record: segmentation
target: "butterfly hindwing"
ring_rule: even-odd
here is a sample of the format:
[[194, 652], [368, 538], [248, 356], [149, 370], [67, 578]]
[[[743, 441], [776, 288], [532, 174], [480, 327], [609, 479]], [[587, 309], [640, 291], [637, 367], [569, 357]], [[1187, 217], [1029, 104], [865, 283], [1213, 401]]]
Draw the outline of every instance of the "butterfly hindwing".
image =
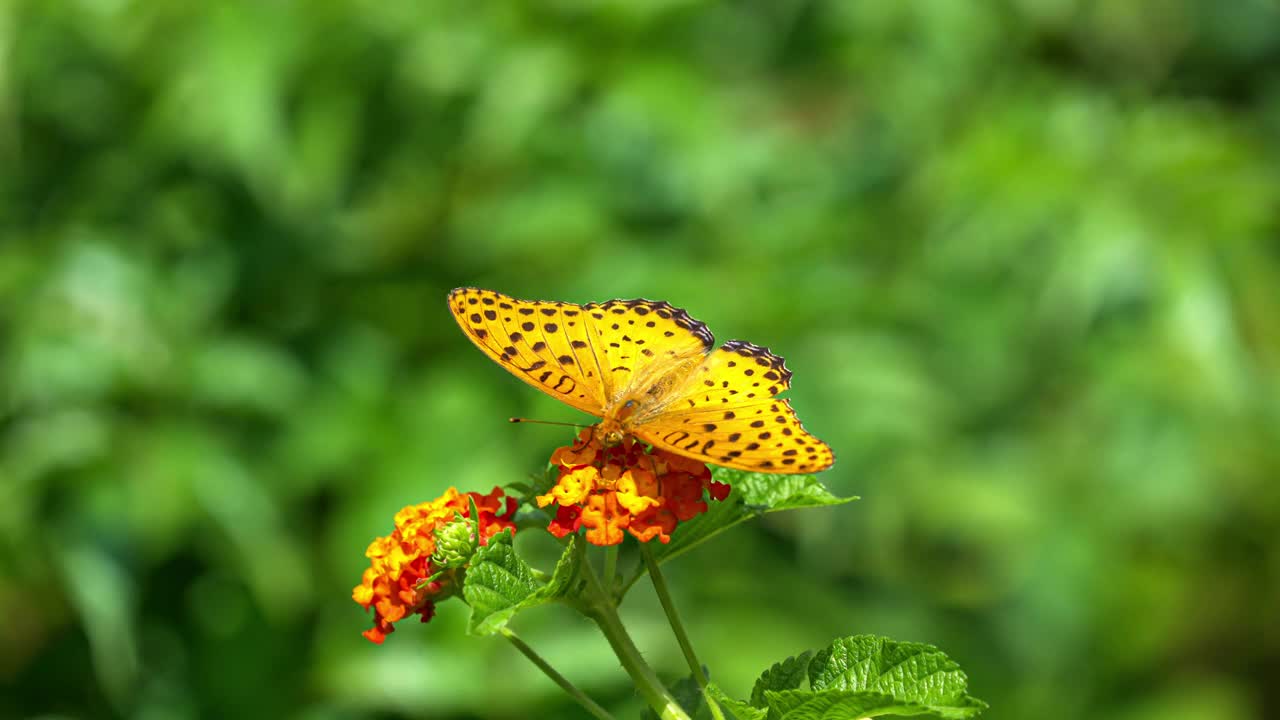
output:
[[713, 411], [705, 410], [664, 416], [634, 429], [637, 436], [655, 446], [718, 465], [745, 470], [772, 473], [814, 473], [825, 469], [833, 463], [833, 455], [828, 445], [805, 431], [786, 399], [770, 399]]
[[741, 341], [729, 341], [710, 355], [690, 373], [684, 385], [663, 401], [661, 411], [637, 418], [635, 434], [654, 445], [708, 462], [739, 469], [778, 473], [804, 473], [822, 471], [834, 463], [830, 447], [804, 430], [788, 401], [774, 397], [790, 387], [791, 374], [782, 359], [765, 348]]
[[782, 358], [773, 354], [767, 349], [744, 341], [730, 340], [702, 360], [683, 380], [680, 386], [672, 388], [662, 403], [651, 408], [648, 414], [637, 418], [638, 423], [663, 413], [677, 413], [701, 409], [718, 409], [725, 405], [738, 404], [774, 397], [790, 387], [791, 374]]

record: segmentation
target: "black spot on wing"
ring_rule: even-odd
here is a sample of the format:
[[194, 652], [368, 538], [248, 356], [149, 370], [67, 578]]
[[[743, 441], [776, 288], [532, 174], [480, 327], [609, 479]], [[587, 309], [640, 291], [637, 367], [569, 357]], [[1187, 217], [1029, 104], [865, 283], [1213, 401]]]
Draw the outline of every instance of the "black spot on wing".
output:
[[673, 431], [668, 433], [663, 437], [663, 441], [669, 444], [674, 445], [685, 440], [689, 437], [689, 433], [682, 431]]
[[[723, 350], [733, 352], [744, 358], [748, 358], [754, 361], [761, 369], [766, 378], [784, 383], [789, 384], [792, 374], [786, 367], [784, 359], [774, 354], [767, 348], [749, 342], [738, 340], [729, 340], [722, 345]], [[748, 375], [753, 375], [755, 370], [749, 369], [743, 372]]]
[[691, 317], [685, 310], [675, 307], [664, 301], [654, 301], [641, 298], [628, 300], [612, 300], [598, 305], [601, 310], [623, 315], [629, 309], [641, 316], [652, 314], [672, 321], [679, 327], [688, 331], [701, 341], [705, 350], [709, 351], [714, 345], [714, 337], [707, 325]]

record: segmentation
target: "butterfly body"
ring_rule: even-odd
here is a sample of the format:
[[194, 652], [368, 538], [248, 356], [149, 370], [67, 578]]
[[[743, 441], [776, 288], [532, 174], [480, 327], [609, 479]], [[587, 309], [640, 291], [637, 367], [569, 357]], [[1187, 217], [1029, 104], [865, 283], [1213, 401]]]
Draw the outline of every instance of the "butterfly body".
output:
[[464, 332], [480, 349], [517, 377], [571, 406], [601, 418], [595, 436], [610, 446], [631, 435], [651, 444], [698, 460], [735, 468], [778, 473], [804, 473], [824, 470], [834, 461], [829, 447], [803, 429], [787, 401], [775, 397], [789, 387], [791, 375], [782, 359], [762, 347], [734, 339], [717, 348], [707, 326], [665, 302], [637, 299], [585, 304], [520, 300], [489, 290], [459, 287], [449, 294], [450, 310]]

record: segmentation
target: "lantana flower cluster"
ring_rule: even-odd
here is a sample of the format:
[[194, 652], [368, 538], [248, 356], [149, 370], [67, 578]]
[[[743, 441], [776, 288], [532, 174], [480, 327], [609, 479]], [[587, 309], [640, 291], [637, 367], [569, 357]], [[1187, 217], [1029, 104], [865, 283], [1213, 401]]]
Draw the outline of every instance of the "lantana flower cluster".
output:
[[[395, 529], [390, 535], [375, 539], [365, 551], [372, 565], [364, 571], [361, 584], [353, 589], [352, 598], [363, 607], [374, 611], [374, 627], [362, 634], [372, 642], [380, 644], [394, 629], [394, 623], [412, 614], [419, 614], [425, 623], [434, 616], [436, 601], [449, 597], [456, 589], [455, 573], [445, 572], [459, 564], [459, 557], [441, 558], [436, 550], [454, 549], [457, 536], [470, 536], [473, 531], [480, 545], [485, 545], [493, 535], [515, 526], [512, 520], [517, 508], [516, 499], [505, 496], [500, 488], [496, 487], [489, 494], [460, 493], [452, 487], [435, 500], [405, 507], [395, 515]], [[445, 548], [438, 540], [438, 531], [445, 533]], [[471, 518], [473, 502], [479, 518]], [[468, 527], [460, 528], [456, 523], [466, 523]]]
[[556, 505], [555, 515], [548, 529], [555, 536], [562, 537], [586, 527], [585, 540], [596, 545], [613, 545], [623, 542], [624, 530], [643, 542], [656, 538], [665, 545], [678, 524], [707, 511], [706, 494], [719, 501], [728, 497], [730, 486], [714, 481], [708, 466], [693, 459], [658, 449], [647, 452], [647, 446], [628, 436], [618, 445], [606, 448], [589, 428], [583, 430], [575, 444], [559, 448], [552, 455], [551, 463], [559, 468], [558, 482], [549, 492], [536, 498], [540, 507]]

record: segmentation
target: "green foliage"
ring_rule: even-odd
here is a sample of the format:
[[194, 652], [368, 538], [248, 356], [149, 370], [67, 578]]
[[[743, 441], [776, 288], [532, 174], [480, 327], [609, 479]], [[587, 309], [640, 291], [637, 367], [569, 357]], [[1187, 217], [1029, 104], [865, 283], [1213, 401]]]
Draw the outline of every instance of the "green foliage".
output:
[[763, 697], [757, 707], [754, 702], [750, 703], [734, 699], [728, 696], [715, 683], [709, 685], [707, 691], [713, 701], [715, 701], [730, 720], [763, 720], [767, 717], [768, 711], [765, 707]]
[[963, 694], [970, 681], [955, 663], [935, 647], [920, 643], [895, 642], [869, 635], [841, 639], [817, 654], [809, 664], [809, 685], [816, 691], [839, 689], [843, 691], [875, 691], [911, 698], [915, 701], [933, 703], [951, 702]]
[[843, 638], [817, 653], [807, 652], [777, 663], [763, 673], [753, 688], [750, 703], [734, 700], [713, 684], [706, 692], [728, 716], [741, 720], [856, 720], [863, 718], [908, 715], [956, 720], [978, 716], [988, 706], [967, 694], [967, 678], [957, 665], [936, 648], [925, 644], [897, 642], [880, 637], [864, 635]]
[[954, 716], [933, 712], [926, 708], [900, 702], [890, 695], [872, 692], [847, 692], [835, 691], [816, 694], [793, 691], [769, 692], [767, 698], [769, 713], [767, 717], [779, 720], [859, 720], [863, 718], [897, 715], [926, 715], [934, 717], [967, 717], [967, 715]]
[[470, 632], [479, 635], [491, 635], [502, 629], [517, 612], [562, 599], [574, 589], [577, 579], [578, 559], [573, 540], [568, 544], [551, 577], [546, 583], [539, 583], [532, 568], [516, 554], [513, 544], [513, 534], [505, 532], [495, 536], [473, 556], [471, 566], [466, 572], [463, 594], [471, 609]]
[[779, 691], [799, 688], [806, 680], [810, 661], [813, 655], [812, 651], [807, 651], [798, 656], [790, 657], [772, 666], [763, 673], [752, 688], [750, 702], [757, 707], [765, 707], [765, 691]]
[[467, 570], [464, 588], [464, 596], [472, 611], [470, 626], [471, 633], [485, 635], [495, 633], [540, 590], [532, 569], [517, 555], [513, 546], [511, 533], [503, 533], [494, 537], [474, 555], [471, 567]]
[[899, 642], [876, 636], [861, 635], [841, 639], [814, 655], [808, 666], [809, 687], [814, 693], [826, 693], [832, 691], [881, 693], [893, 697], [897, 705], [912, 709], [898, 714], [929, 714], [949, 718], [972, 717], [986, 708], [986, 704], [967, 694], [968, 678], [958, 665], [935, 647], [920, 643]]
[[[897, 642], [880, 637], [861, 635], [841, 639], [815, 654], [806, 653], [774, 665], [761, 676], [752, 692], [752, 706], [768, 709], [768, 717], [773, 720], [845, 720], [892, 715], [908, 715], [955, 719], [974, 717], [987, 708], [986, 704], [967, 694], [967, 677], [952, 660], [935, 648], [926, 644]], [[798, 689], [807, 678], [808, 689]]]

